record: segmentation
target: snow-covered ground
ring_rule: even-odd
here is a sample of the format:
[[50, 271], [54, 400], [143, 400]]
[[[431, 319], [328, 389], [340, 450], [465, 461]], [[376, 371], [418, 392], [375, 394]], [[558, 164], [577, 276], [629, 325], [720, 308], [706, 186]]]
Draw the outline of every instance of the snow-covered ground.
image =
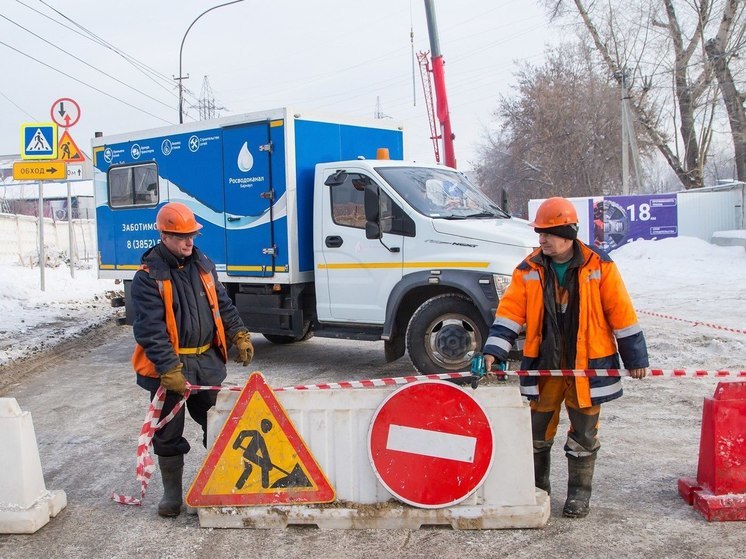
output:
[[[293, 527], [283, 530], [197, 530], [198, 518], [189, 514], [165, 521], [156, 515], [161, 483], [152, 483], [143, 508], [116, 506], [109, 499], [110, 490], [135, 490], [134, 453], [148, 394], [136, 386], [129, 361], [132, 345], [131, 329], [110, 328], [90, 337], [91, 347], [61, 360], [49, 359], [0, 392], [16, 398], [22, 409], [32, 412], [48, 489], [67, 491], [67, 509], [31, 538], [25, 535], [0, 536], [0, 558], [55, 557], [235, 557], [238, 551], [262, 557], [453, 557], [464, 553], [473, 559], [494, 557], [496, 553], [515, 558], [551, 557], [716, 559], [746, 556], [742, 527], [736, 522], [707, 522], [677, 495], [677, 479], [696, 475], [702, 399], [712, 395], [719, 379], [623, 379], [625, 397], [602, 406], [602, 448], [595, 476], [591, 515], [582, 521], [561, 518], [567, 475], [561, 433], [554, 444], [552, 514], [546, 527], [540, 530], [315, 530]], [[746, 370], [746, 284], [746, 253], [743, 247], [717, 247], [695, 239], [635, 242], [611, 254], [620, 266], [647, 337], [653, 368]], [[95, 279], [95, 272], [78, 270], [72, 281], [66, 268], [47, 270], [47, 292], [39, 291], [39, 270], [0, 265], [0, 362], [37, 352], [113, 316], [105, 293], [122, 287]], [[304, 343], [277, 347], [256, 335], [257, 354], [251, 369], [229, 362], [229, 382], [239, 385], [255, 367], [266, 375], [274, 387], [409, 374], [412, 370], [406, 359], [383, 364], [383, 343], [360, 344], [346, 340], [314, 339]], [[206, 452], [198, 445], [201, 435], [195, 422], [187, 421], [188, 436], [194, 448], [186, 463], [187, 480], [193, 478]], [[0, 367], [0, 388], [4, 377], [19, 379], [12, 367]], [[570, 427], [563, 412], [558, 433]], [[517, 388], [517, 379], [510, 377], [505, 389]], [[163, 548], [163, 541], [177, 542], [176, 547]], [[510, 460], [508, 452], [498, 459]]]
[[[746, 252], [743, 247], [717, 247], [698, 239], [682, 237], [656, 241], [637, 241], [614, 251], [611, 256], [618, 264], [637, 309], [648, 340], [652, 367], [664, 369], [683, 368], [746, 370], [746, 334], [713, 328], [707, 324], [746, 331]], [[45, 291], [40, 291], [40, 269], [3, 264], [0, 268], [0, 365], [32, 354], [76, 336], [96, 324], [110, 319], [114, 312], [109, 303], [110, 293], [122, 289], [111, 280], [98, 280], [93, 269], [77, 269], [72, 279], [68, 267], [48, 268], [45, 273]]]
[[[684, 237], [653, 241], [637, 241], [612, 252], [611, 256], [617, 262], [632, 298], [647, 339], [650, 356], [651, 367], [664, 369], [679, 368], [746, 370], [746, 314], [743, 309], [746, 302], [746, 250], [741, 246], [725, 247], [712, 245], [699, 239]], [[713, 325], [742, 331], [736, 332], [714, 328]], [[660, 318], [647, 313], [666, 315], [673, 318]]]
[[98, 280], [94, 269], [75, 269], [73, 279], [68, 266], [45, 269], [44, 277], [45, 291], [41, 290], [40, 268], [25, 267], [18, 265], [0, 264], [0, 365], [35, 354], [76, 336], [113, 316], [115, 310], [110, 307], [110, 293], [121, 290], [121, 285], [115, 285], [113, 280]]

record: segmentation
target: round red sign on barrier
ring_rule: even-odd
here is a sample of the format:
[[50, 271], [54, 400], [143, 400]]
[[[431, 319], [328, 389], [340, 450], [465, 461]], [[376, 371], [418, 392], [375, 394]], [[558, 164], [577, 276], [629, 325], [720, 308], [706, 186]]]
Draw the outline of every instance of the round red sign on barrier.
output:
[[376, 476], [386, 489], [403, 502], [422, 508], [440, 508], [456, 504], [471, 495], [486, 479], [493, 461], [493, 433], [489, 419], [483, 408], [468, 392], [449, 382], [435, 380], [418, 382], [403, 386], [388, 396], [374, 413], [368, 435], [369, 458]]

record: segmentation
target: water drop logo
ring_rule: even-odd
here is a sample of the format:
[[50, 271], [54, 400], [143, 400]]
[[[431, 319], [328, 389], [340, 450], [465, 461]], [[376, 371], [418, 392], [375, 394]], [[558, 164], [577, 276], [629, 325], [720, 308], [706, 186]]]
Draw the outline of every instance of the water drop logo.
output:
[[244, 143], [239, 153], [237, 161], [237, 165], [240, 170], [245, 173], [251, 170], [253, 166], [254, 161], [253, 157], [248, 148], [247, 142]]

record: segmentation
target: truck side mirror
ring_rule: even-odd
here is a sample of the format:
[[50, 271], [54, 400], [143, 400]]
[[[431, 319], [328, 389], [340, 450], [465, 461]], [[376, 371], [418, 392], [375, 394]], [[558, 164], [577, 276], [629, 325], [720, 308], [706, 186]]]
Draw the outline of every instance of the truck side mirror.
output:
[[365, 188], [364, 197], [364, 208], [366, 221], [372, 221], [377, 223], [379, 219], [379, 194], [377, 185], [373, 184], [367, 184]]
[[380, 239], [382, 235], [379, 220], [379, 194], [377, 185], [373, 184], [367, 184], [364, 193], [364, 207], [366, 223], [365, 229], [366, 233], [366, 238], [371, 239]]
[[365, 229], [366, 239], [380, 239], [382, 235], [381, 236], [381, 232], [380, 225], [375, 221], [366, 221]]
[[324, 184], [327, 186], [338, 186], [344, 183], [347, 178], [348, 174], [345, 170], [338, 170], [331, 175], [325, 180]]

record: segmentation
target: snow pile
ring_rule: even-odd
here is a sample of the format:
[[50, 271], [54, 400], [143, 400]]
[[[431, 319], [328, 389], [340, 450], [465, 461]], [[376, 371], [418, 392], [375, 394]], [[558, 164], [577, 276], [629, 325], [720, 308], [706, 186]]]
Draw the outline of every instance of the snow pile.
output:
[[71, 278], [69, 267], [45, 268], [45, 290], [41, 291], [40, 269], [0, 263], [0, 354], [0, 365], [16, 359], [30, 355], [77, 335], [95, 325], [112, 317], [114, 310], [110, 305], [111, 293], [119, 290], [112, 280], [98, 280], [94, 269], [75, 269], [75, 278]]
[[[746, 301], [746, 252], [743, 247], [727, 247], [715, 246], [696, 238], [680, 237], [656, 241], [635, 241], [613, 252], [612, 257], [618, 264], [636, 309], [668, 315], [687, 321], [709, 323], [746, 331], [746, 320], [742, 310]], [[645, 331], [652, 368], [689, 368], [746, 370], [746, 335], [640, 314], [639, 319]]]

